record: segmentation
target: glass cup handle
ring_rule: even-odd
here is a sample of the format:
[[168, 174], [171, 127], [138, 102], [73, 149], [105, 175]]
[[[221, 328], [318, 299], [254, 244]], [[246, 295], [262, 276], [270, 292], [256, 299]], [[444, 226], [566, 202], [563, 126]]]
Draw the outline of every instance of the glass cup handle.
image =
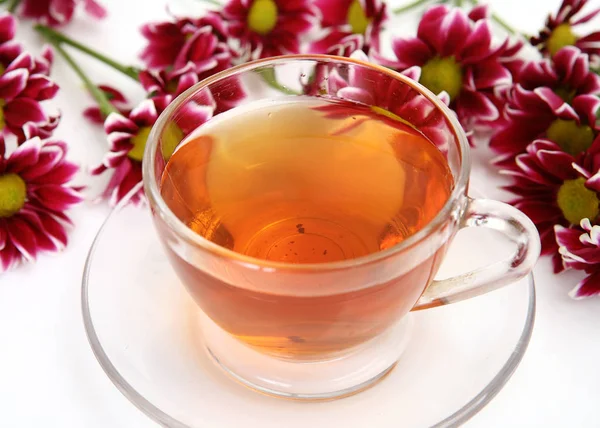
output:
[[471, 227], [484, 227], [499, 231], [509, 238], [516, 245], [516, 250], [510, 258], [470, 272], [442, 280], [433, 280], [412, 310], [420, 310], [452, 303], [483, 294], [514, 282], [528, 274], [532, 269], [540, 255], [541, 247], [539, 235], [535, 226], [527, 216], [517, 209], [507, 204], [492, 200], [468, 198], [467, 206], [460, 223], [460, 228]]

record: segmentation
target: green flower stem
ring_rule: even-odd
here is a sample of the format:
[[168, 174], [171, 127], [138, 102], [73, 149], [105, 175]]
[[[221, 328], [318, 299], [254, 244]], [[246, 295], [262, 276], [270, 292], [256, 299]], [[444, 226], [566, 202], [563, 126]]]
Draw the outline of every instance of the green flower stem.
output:
[[56, 31], [51, 28], [44, 25], [39, 24], [34, 27], [37, 32], [38, 32], [55, 46], [57, 46], [63, 43], [69, 45], [90, 56], [104, 63], [126, 75], [137, 82], [139, 82], [139, 75], [140, 71], [138, 68], [131, 66], [126, 66], [76, 41], [61, 33]]
[[20, 0], [10, 0], [10, 1], [7, 8], [8, 12], [12, 14], [13, 13], [14, 13], [20, 2]]
[[503, 19], [494, 12], [492, 12], [491, 16], [492, 20], [505, 29], [508, 33], [512, 35], [516, 35], [520, 33], [511, 26]]
[[216, 6], [220, 7], [224, 6], [217, 0], [199, 0], [202, 2]]
[[301, 94], [283, 85], [277, 81], [275, 74], [274, 68], [267, 68], [259, 71], [258, 73], [269, 86], [287, 95], [301, 95]]
[[77, 75], [79, 76], [86, 88], [92, 95], [98, 105], [103, 116], [106, 117], [111, 113], [118, 111], [110, 102], [106, 94], [97, 86], [91, 81], [85, 73], [67, 52], [65, 51], [57, 40], [51, 39], [48, 41], [54, 46], [56, 50], [65, 60]]
[[410, 3], [395, 9], [393, 11], [394, 14], [401, 14], [427, 3], [432, 0], [414, 0], [414, 1]]

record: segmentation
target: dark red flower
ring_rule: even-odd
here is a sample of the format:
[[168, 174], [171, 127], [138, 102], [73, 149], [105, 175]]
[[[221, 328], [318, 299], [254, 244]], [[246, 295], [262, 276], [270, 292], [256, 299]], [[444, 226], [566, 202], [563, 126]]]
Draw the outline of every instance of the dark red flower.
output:
[[531, 90], [538, 88], [548, 88], [566, 102], [570, 102], [575, 96], [586, 94], [600, 94], [600, 77], [590, 70], [588, 55], [581, 52], [577, 47], [567, 46], [555, 54], [551, 60], [545, 59], [529, 62], [523, 66], [518, 76], [518, 82], [524, 89]]
[[468, 132], [477, 125], [495, 123], [500, 117], [495, 91], [500, 87], [510, 85], [512, 81], [511, 71], [501, 59], [513, 53], [514, 48], [507, 38], [502, 45], [493, 46], [490, 20], [482, 18], [484, 9], [480, 8], [475, 9], [468, 15], [459, 9], [443, 5], [430, 7], [420, 21], [416, 38], [404, 39], [394, 38], [392, 46], [396, 58], [391, 60], [375, 55], [379, 63], [400, 70], [413, 66], [421, 66], [421, 83], [436, 94], [446, 93], [450, 100], [450, 107], [455, 110], [460, 121]]
[[99, 3], [94, 0], [23, 0], [20, 6], [20, 14], [25, 17], [34, 19], [47, 25], [54, 26], [63, 25], [71, 21], [77, 8], [82, 4], [87, 13], [96, 18], [102, 18], [106, 16], [106, 11]]
[[581, 219], [580, 227], [568, 228], [559, 225], [555, 226], [555, 231], [556, 239], [565, 268], [571, 268], [584, 271], [589, 275], [578, 283], [574, 289], [569, 293], [573, 298], [578, 299], [600, 295], [600, 226], [595, 224], [593, 226], [589, 218]]
[[0, 135], [0, 271], [6, 270], [24, 260], [33, 261], [40, 252], [51, 252], [60, 250], [68, 243], [64, 224], [69, 224], [70, 220], [65, 211], [83, 199], [77, 188], [68, 184], [79, 169], [76, 165], [66, 160], [67, 148], [65, 143], [55, 140], [42, 140], [36, 137], [28, 140], [7, 156], [4, 140]]
[[554, 226], [558, 224], [562, 226], [577, 225], [584, 218], [596, 219], [599, 213], [600, 174], [595, 173], [600, 167], [598, 154], [600, 150], [600, 139], [598, 139], [585, 156], [577, 159], [565, 152], [554, 142], [546, 140], [537, 140], [527, 146], [526, 152], [516, 156], [516, 169], [501, 171], [512, 178], [513, 183], [505, 188], [517, 196], [511, 203], [530, 217], [538, 229], [542, 244], [542, 254], [553, 255], [554, 271], [558, 272], [563, 269], [554, 232]]
[[47, 123], [50, 119], [39, 102], [53, 98], [59, 87], [43, 73], [33, 73], [29, 70], [35, 70], [38, 66], [35, 60], [28, 53], [21, 53], [16, 59], [12, 61], [0, 76], [0, 133], [4, 135], [12, 134], [22, 141], [23, 133], [23, 127], [28, 121], [40, 126]]
[[[197, 74], [194, 66], [191, 62], [186, 65], [175, 70], [168, 71], [164, 70], [160, 71], [145, 70], [140, 73], [139, 77], [143, 87], [148, 93], [149, 97], [165, 96], [169, 98], [169, 102], [189, 88], [200, 81], [201, 77]], [[233, 83], [233, 79], [228, 80], [227, 91], [218, 91], [212, 96], [215, 100], [217, 108], [216, 113], [228, 110], [238, 105], [241, 100], [245, 97], [245, 93], [240, 82]]]
[[[336, 70], [321, 69], [321, 82], [326, 82], [317, 91], [321, 93], [330, 94], [353, 102], [350, 114], [346, 104], [330, 104], [316, 109], [326, 113], [327, 117], [343, 119], [354, 116], [358, 106], [364, 106], [364, 113], [362, 118], [351, 121], [347, 127], [341, 128], [339, 132], [346, 132], [372, 117], [385, 121], [394, 126], [405, 127], [409, 124], [420, 131], [443, 151], [448, 143], [448, 138], [442, 127], [443, 121], [443, 115], [437, 110], [431, 108], [431, 102], [404, 83], [388, 78], [382, 78], [379, 71], [361, 67], [351, 67], [346, 78], [342, 77]], [[418, 67], [411, 67], [401, 73], [418, 82], [420, 70]], [[361, 51], [357, 51], [351, 57], [367, 62], [366, 55]]]
[[[108, 85], [98, 85], [99, 89], [103, 91], [113, 106], [117, 109], [119, 113], [126, 116], [130, 110], [129, 103], [125, 96], [118, 90]], [[86, 108], [82, 115], [92, 122], [100, 125], [104, 124], [105, 118], [97, 105]]]
[[310, 0], [229, 0], [223, 10], [223, 16], [227, 22], [229, 35], [238, 42], [245, 56], [249, 56], [253, 59], [300, 52], [300, 37], [312, 29], [317, 22], [316, 11]]
[[600, 55], [600, 31], [595, 31], [587, 35], [581, 37], [577, 35], [572, 31], [573, 27], [588, 22], [600, 13], [600, 8], [595, 9], [585, 13], [581, 13], [588, 1], [586, 0], [563, 0], [559, 9], [556, 15], [549, 15], [546, 21], [546, 25], [537, 36], [532, 37], [530, 41], [535, 46], [543, 53], [551, 56], [555, 54], [564, 47], [573, 45], [577, 47], [582, 51], [591, 55]]
[[[126, 116], [116, 113], [110, 114], [105, 122], [105, 131], [108, 135], [109, 151], [104, 158], [102, 164], [90, 171], [94, 175], [101, 174], [108, 170], [112, 170], [112, 175], [106, 189], [100, 197], [108, 199], [111, 206], [115, 205], [133, 190], [142, 180], [141, 166], [146, 143], [152, 127], [161, 113], [171, 100], [167, 97], [157, 97], [145, 100]], [[188, 102], [187, 107], [183, 109], [177, 124], [171, 127], [173, 143], [172, 149], [191, 131], [212, 117], [214, 105], [200, 105]], [[136, 205], [145, 201], [142, 187], [129, 200]]]
[[[314, 3], [321, 10], [322, 20], [321, 24], [325, 30], [325, 34], [310, 45], [309, 51], [313, 53], [342, 54], [348, 56], [357, 49], [361, 49], [367, 54], [371, 48], [379, 51], [380, 35], [384, 24], [388, 17], [386, 3], [380, 0], [340, 0], [336, 1], [318, 0]], [[353, 49], [343, 47], [351, 44]]]
[[151, 70], [178, 70], [191, 62], [195, 65], [197, 73], [201, 79], [231, 66], [234, 54], [227, 44], [228, 33], [221, 17], [217, 13], [210, 12], [201, 18], [197, 19], [183, 18], [170, 22], [150, 23], [143, 26], [141, 30], [143, 36], [148, 40], [148, 44], [142, 52], [141, 58]]
[[506, 167], [511, 167], [513, 157], [524, 150], [527, 145], [535, 139], [542, 138], [552, 140], [568, 153], [575, 156], [589, 148], [600, 133], [600, 127], [595, 120], [600, 104], [597, 95], [600, 91], [600, 78], [589, 70], [587, 54], [582, 54], [576, 47], [565, 47], [553, 57], [552, 61], [544, 60], [527, 64], [520, 73], [518, 79], [521, 83], [514, 86], [508, 95], [505, 113], [507, 123], [491, 138], [490, 145], [499, 155], [496, 162]]

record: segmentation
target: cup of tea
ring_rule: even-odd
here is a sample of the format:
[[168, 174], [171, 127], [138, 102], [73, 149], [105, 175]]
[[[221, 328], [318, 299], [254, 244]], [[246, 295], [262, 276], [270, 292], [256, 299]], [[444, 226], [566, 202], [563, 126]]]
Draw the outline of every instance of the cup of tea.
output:
[[[518, 210], [498, 201], [468, 198], [470, 159], [468, 141], [454, 114], [436, 96], [408, 76], [360, 60], [322, 55], [295, 55], [259, 60], [223, 71], [195, 85], [172, 102], [156, 122], [147, 143], [143, 166], [144, 184], [156, 228], [173, 267], [203, 314], [204, 343], [213, 360], [235, 379], [262, 392], [296, 399], [327, 399], [347, 395], [370, 386], [392, 369], [403, 351], [410, 331], [407, 313], [474, 297], [512, 283], [530, 272], [540, 254], [540, 241], [534, 224]], [[450, 279], [434, 279], [455, 234], [466, 226], [496, 229], [515, 244], [512, 257]]]

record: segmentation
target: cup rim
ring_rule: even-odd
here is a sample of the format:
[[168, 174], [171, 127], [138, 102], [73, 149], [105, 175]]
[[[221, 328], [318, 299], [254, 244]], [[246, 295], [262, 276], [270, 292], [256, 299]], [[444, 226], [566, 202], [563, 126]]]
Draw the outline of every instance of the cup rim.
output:
[[[152, 128], [146, 144], [142, 164], [143, 184], [150, 206], [177, 235], [189, 243], [218, 257], [230, 260], [258, 270], [327, 271], [354, 267], [379, 261], [397, 254], [422, 241], [446, 221], [453, 209], [455, 202], [463, 196], [469, 179], [471, 166], [470, 151], [467, 137], [455, 114], [438, 97], [425, 87], [412, 79], [386, 67], [352, 58], [331, 55], [313, 54], [293, 54], [264, 58], [235, 66], [215, 74], [197, 83], [175, 98], [160, 115]], [[442, 112], [458, 140], [459, 154], [461, 162], [459, 174], [449, 198], [434, 218], [421, 229], [400, 243], [387, 249], [355, 258], [333, 262], [298, 264], [265, 260], [235, 252], [212, 242], [197, 234], [177, 217], [168, 206], [162, 197], [155, 172], [156, 160], [155, 156], [161, 132], [167, 124], [171, 115], [195, 93], [223, 79], [266, 66], [289, 63], [296, 61], [310, 61], [363, 66], [387, 75], [392, 78], [410, 86], [429, 100]]]

